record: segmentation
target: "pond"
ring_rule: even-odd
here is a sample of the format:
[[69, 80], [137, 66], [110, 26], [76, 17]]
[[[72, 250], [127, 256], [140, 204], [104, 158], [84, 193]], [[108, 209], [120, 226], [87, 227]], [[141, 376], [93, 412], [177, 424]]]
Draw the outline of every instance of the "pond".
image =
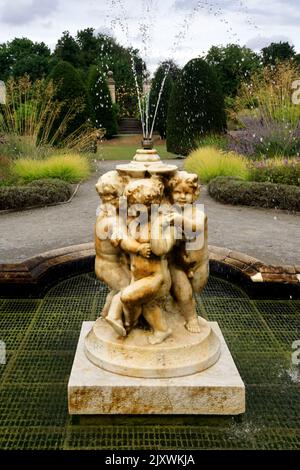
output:
[[34, 299], [0, 299], [0, 339], [6, 343], [7, 364], [0, 367], [0, 449], [234, 449], [300, 449], [300, 366], [292, 364], [292, 342], [300, 339], [300, 300], [255, 300], [234, 284], [212, 275], [202, 296], [197, 298], [198, 312], [209, 320], [218, 322], [220, 326], [246, 387], [246, 414], [236, 417], [199, 416], [126, 416], [71, 417], [68, 413], [67, 386], [82, 322], [96, 319], [99, 315], [108, 289], [97, 281], [93, 273], [86, 273], [64, 280], [47, 292], [44, 298]]

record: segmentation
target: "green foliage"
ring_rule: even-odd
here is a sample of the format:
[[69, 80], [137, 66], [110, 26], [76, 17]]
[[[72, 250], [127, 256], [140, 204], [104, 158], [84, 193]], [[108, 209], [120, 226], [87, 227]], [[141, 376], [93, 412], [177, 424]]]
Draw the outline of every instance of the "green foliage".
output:
[[203, 136], [196, 141], [196, 144], [197, 148], [212, 146], [220, 150], [224, 150], [224, 152], [227, 148], [228, 143], [226, 135], [222, 134], [209, 134], [205, 136]]
[[22, 186], [10, 186], [6, 187], [4, 186], [0, 187], [0, 210], [17, 209], [21, 209], [34, 206], [41, 206], [66, 201], [72, 196], [72, 186], [64, 182], [65, 181], [51, 179], [49, 180], [33, 181], [30, 185]]
[[26, 74], [33, 80], [39, 79], [48, 74], [51, 66], [51, 50], [43, 42], [39, 43], [35, 43], [29, 39], [25, 38], [15, 38], [14, 40], [0, 45], [0, 78], [6, 80], [11, 76], [17, 78]]
[[272, 42], [270, 45], [262, 49], [263, 63], [265, 66], [270, 65], [276, 65], [276, 63], [296, 58], [296, 52], [294, 46], [292, 46], [287, 42], [282, 42], [276, 43]]
[[188, 172], [196, 173], [199, 177], [201, 183], [209, 183], [210, 181], [218, 176], [225, 176], [238, 177], [244, 179], [248, 178], [247, 162], [245, 158], [233, 152], [224, 152], [214, 147], [206, 147], [200, 148], [191, 153], [185, 162], [184, 167]]
[[266, 67], [259, 73], [252, 76], [250, 82], [242, 85], [236, 100], [236, 118], [243, 125], [244, 129], [237, 141], [237, 150], [250, 156], [262, 156], [270, 158], [278, 156], [289, 156], [300, 155], [300, 130], [299, 126], [300, 112], [300, 106], [295, 105], [292, 100], [293, 84], [298, 78], [299, 72], [295, 64], [290, 62], [281, 62], [272, 67]]
[[259, 162], [255, 162], [251, 165], [250, 170], [250, 178], [252, 181], [263, 182], [267, 182], [283, 184], [296, 186], [300, 186], [300, 159], [284, 159], [278, 158], [276, 159], [268, 160]]
[[154, 77], [152, 81], [151, 88], [149, 105], [150, 125], [151, 127], [157, 103], [161, 89], [163, 80], [165, 80], [158, 109], [154, 127], [160, 134], [161, 138], [165, 139], [167, 130], [167, 117], [169, 102], [174, 81], [177, 77], [179, 73], [179, 69], [173, 61], [168, 61], [162, 63], [155, 72]]
[[[48, 78], [53, 81], [55, 88], [54, 100], [62, 104], [60, 111], [53, 123], [52, 129], [49, 136], [51, 140], [58, 127], [61, 126], [62, 122], [65, 122], [65, 129], [57, 139], [53, 143], [57, 145], [63, 140], [70, 136], [86, 125], [90, 114], [88, 94], [85, 86], [82, 81], [78, 72], [69, 62], [60, 62], [52, 71]], [[69, 111], [73, 109], [77, 108], [75, 113], [71, 116]]]
[[62, 37], [58, 41], [54, 50], [54, 54], [58, 59], [60, 61], [67, 62], [74, 66], [75, 68], [79, 68], [81, 65], [81, 53], [80, 48], [76, 40], [72, 37], [68, 31], [64, 31]]
[[274, 208], [292, 211], [300, 211], [300, 188], [296, 186], [290, 186], [290, 185], [256, 182], [251, 182], [240, 180], [235, 178], [219, 177], [210, 182], [208, 188], [210, 196], [222, 203], [236, 205], [243, 205], [267, 208]]
[[98, 60], [100, 51], [99, 43], [98, 39], [94, 34], [94, 28], [86, 28], [86, 29], [78, 31], [76, 37], [76, 43], [78, 44], [80, 51], [80, 62], [86, 70], [92, 65], [96, 64]]
[[260, 59], [258, 55], [250, 49], [246, 47], [242, 47], [236, 44], [229, 44], [224, 47], [212, 46], [206, 57], [206, 61], [215, 68], [218, 77], [220, 81], [224, 96], [235, 97], [242, 82], [248, 80], [251, 75], [261, 67]]
[[111, 138], [117, 134], [117, 124], [115, 111], [113, 107], [110, 93], [105, 75], [95, 66], [91, 66], [88, 78], [88, 89], [91, 112], [92, 123], [94, 128], [104, 128], [106, 132], [104, 137]]
[[178, 154], [187, 155], [191, 150], [195, 148], [195, 143], [200, 137], [210, 133], [216, 133], [224, 131], [226, 127], [226, 117], [224, 109], [224, 100], [218, 79], [212, 67], [207, 64], [203, 59], [193, 59], [182, 70], [174, 84], [169, 103], [167, 126], [167, 147], [168, 151]]
[[37, 160], [25, 158], [20, 159], [15, 162], [12, 167], [12, 175], [14, 176], [24, 183], [29, 183], [35, 180], [42, 179], [47, 179], [51, 178], [63, 180], [67, 182], [74, 183], [85, 179], [89, 176], [90, 170], [89, 163], [84, 156], [76, 154], [63, 155], [53, 156], [44, 160]]

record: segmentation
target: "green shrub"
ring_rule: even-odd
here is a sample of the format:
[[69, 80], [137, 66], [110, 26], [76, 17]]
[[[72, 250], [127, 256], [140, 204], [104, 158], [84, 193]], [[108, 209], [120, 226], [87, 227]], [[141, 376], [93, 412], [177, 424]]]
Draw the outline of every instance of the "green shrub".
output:
[[200, 181], [203, 183], [207, 183], [218, 176], [230, 176], [239, 177], [243, 179], [247, 179], [248, 175], [247, 162], [245, 158], [233, 152], [225, 152], [212, 146], [209, 146], [200, 148], [192, 152], [186, 160], [184, 166], [185, 170], [195, 173], [199, 176]]
[[[52, 80], [55, 88], [54, 100], [59, 102], [61, 105], [60, 111], [54, 121], [50, 132], [49, 133], [49, 141], [53, 141], [53, 144], [58, 145], [64, 140], [76, 132], [86, 124], [90, 114], [89, 101], [86, 88], [77, 70], [68, 62], [60, 62], [54, 67], [49, 76], [49, 80]], [[54, 137], [55, 133], [59, 135], [55, 139]], [[61, 126], [64, 128], [62, 133], [61, 131]], [[58, 133], [58, 128], [60, 132]]]
[[227, 150], [228, 141], [226, 135], [224, 134], [208, 134], [196, 140], [196, 144], [197, 148], [211, 146], [215, 147], [221, 150]]
[[253, 206], [267, 208], [274, 208], [292, 211], [300, 211], [300, 188], [296, 186], [269, 183], [253, 182], [244, 181], [236, 178], [218, 177], [210, 182], [208, 188], [210, 196], [220, 202], [225, 204]]
[[250, 178], [252, 181], [263, 182], [269, 182], [273, 183], [300, 186], [300, 159], [286, 159], [276, 158], [278, 159], [264, 160], [266, 161], [253, 162], [250, 168]]
[[21, 209], [27, 207], [51, 204], [66, 201], [72, 196], [72, 186], [60, 180], [51, 179], [49, 180], [35, 181], [28, 185], [24, 186], [12, 186], [6, 187], [4, 186], [0, 187], [0, 210], [13, 209]]
[[90, 172], [89, 163], [84, 156], [76, 154], [68, 154], [66, 155], [54, 156], [44, 160], [36, 160], [23, 158], [16, 161], [12, 167], [12, 174], [25, 183], [29, 183], [35, 180], [53, 178], [63, 180], [67, 182], [74, 183], [87, 178]]
[[176, 80], [179, 73], [179, 68], [173, 62], [167, 61], [161, 64], [157, 69], [152, 80], [149, 100], [150, 122], [150, 127], [152, 125], [159, 96], [161, 91], [162, 83], [164, 80], [164, 87], [163, 87], [155, 121], [154, 129], [158, 131], [162, 139], [166, 139], [167, 125], [167, 118], [169, 102], [174, 82]]
[[226, 127], [226, 117], [224, 107], [224, 100], [218, 79], [213, 68], [206, 63], [203, 59], [192, 59], [182, 70], [174, 84], [169, 103], [167, 123], [167, 147], [168, 151], [177, 154], [187, 155], [190, 151], [194, 149], [196, 140], [201, 136], [210, 133], [220, 133], [224, 131]]
[[97, 66], [91, 66], [89, 72], [87, 85], [89, 97], [92, 123], [95, 128], [105, 128], [105, 138], [111, 138], [117, 134], [117, 125], [115, 108], [113, 106], [110, 93], [105, 75], [100, 71], [98, 70]]

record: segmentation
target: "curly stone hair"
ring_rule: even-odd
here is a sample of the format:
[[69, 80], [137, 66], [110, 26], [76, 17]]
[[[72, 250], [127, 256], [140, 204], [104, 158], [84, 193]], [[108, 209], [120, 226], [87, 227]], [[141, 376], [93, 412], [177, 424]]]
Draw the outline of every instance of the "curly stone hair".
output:
[[177, 186], [183, 182], [191, 188], [194, 194], [194, 200], [195, 200], [199, 197], [200, 193], [200, 185], [199, 180], [197, 174], [189, 173], [185, 171], [177, 171], [170, 179], [168, 182], [168, 189], [171, 194]]
[[132, 181], [127, 185], [124, 192], [124, 196], [128, 198], [130, 204], [141, 204], [160, 203], [163, 196], [164, 186], [162, 182], [159, 178], [155, 177], [145, 178]]
[[120, 176], [119, 175], [117, 171], [113, 170], [106, 173], [100, 177], [96, 185], [95, 186], [97, 191], [100, 196], [105, 191], [103, 190], [110, 191], [113, 193], [117, 194], [118, 196], [122, 196], [124, 191], [124, 186], [125, 186], [124, 182]]

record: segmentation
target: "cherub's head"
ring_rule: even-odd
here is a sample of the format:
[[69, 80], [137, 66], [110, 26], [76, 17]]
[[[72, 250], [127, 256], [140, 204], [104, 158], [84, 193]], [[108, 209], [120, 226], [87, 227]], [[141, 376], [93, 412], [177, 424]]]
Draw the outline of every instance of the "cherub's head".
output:
[[159, 178], [154, 176], [154, 177], [135, 180], [131, 181], [126, 187], [124, 192], [124, 196], [127, 197], [129, 205], [139, 204], [143, 204], [149, 208], [152, 204], [159, 204], [162, 200], [164, 189], [163, 184]]
[[119, 205], [119, 198], [123, 195], [124, 189], [124, 183], [122, 179], [119, 175], [117, 171], [109, 171], [100, 177], [96, 185], [96, 189], [103, 203], [110, 204], [117, 206]]
[[171, 177], [168, 183], [168, 189], [169, 187], [171, 201], [172, 203], [182, 205], [187, 204], [191, 204], [196, 201], [200, 194], [200, 186], [197, 174], [192, 174], [185, 171], [177, 171], [174, 176]]

